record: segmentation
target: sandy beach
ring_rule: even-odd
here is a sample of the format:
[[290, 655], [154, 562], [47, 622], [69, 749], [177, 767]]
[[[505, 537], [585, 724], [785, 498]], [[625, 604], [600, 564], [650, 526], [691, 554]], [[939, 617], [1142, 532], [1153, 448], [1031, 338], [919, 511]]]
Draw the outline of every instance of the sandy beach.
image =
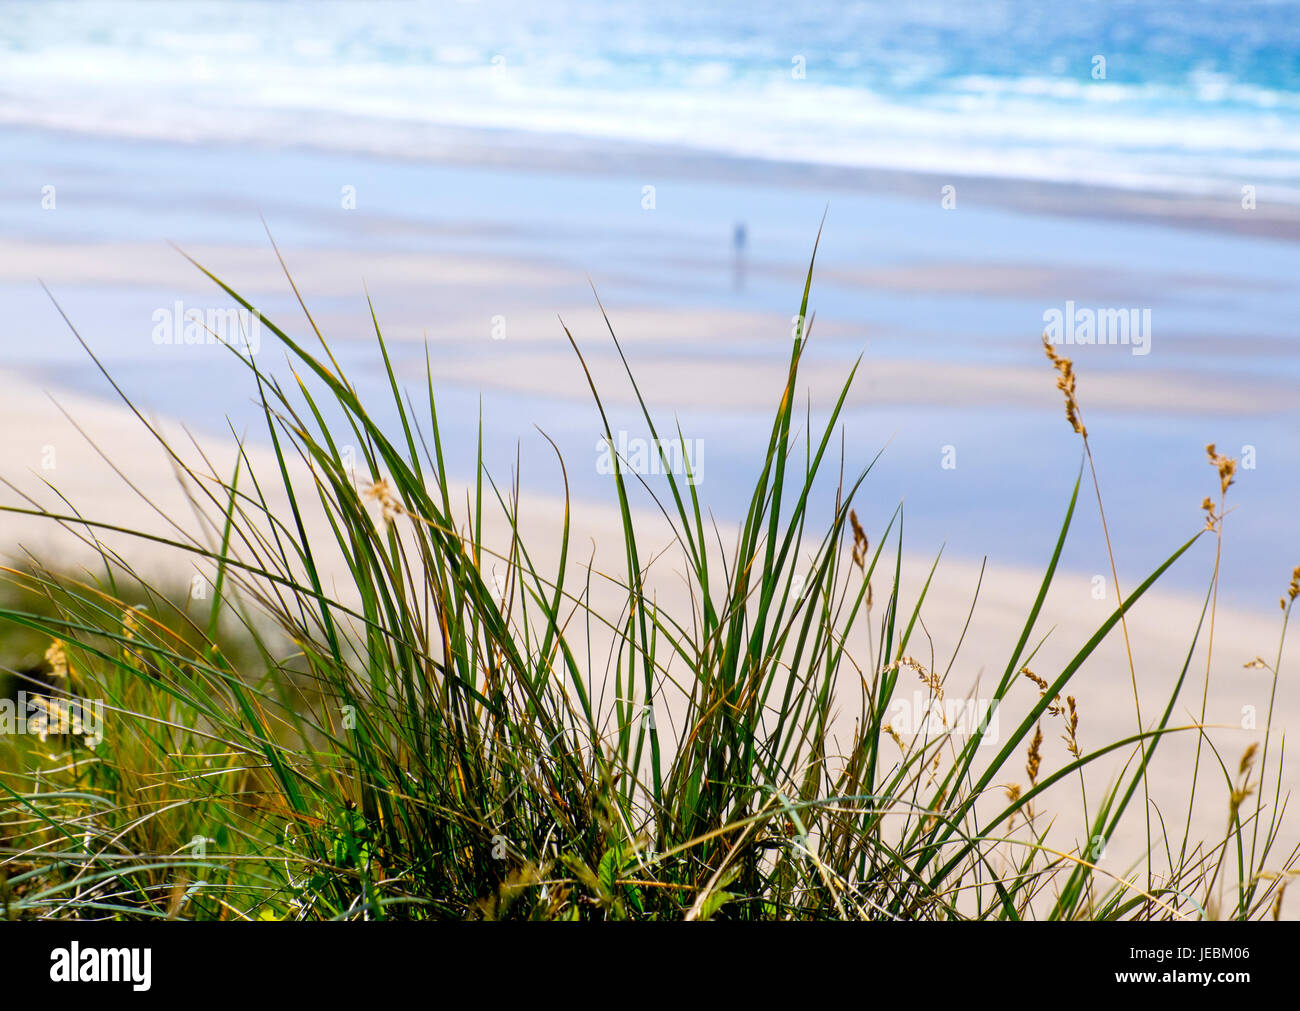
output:
[[[211, 271], [296, 342], [317, 352], [317, 331], [379, 426], [397, 430], [383, 341], [395, 381], [425, 426], [432, 385], [453, 502], [470, 494], [479, 457], [500, 488], [519, 487], [520, 531], [538, 568], [553, 572], [567, 507], [573, 544], [565, 591], [615, 622], [625, 607], [623, 535], [601, 411], [620, 446], [646, 442], [643, 402], [659, 429], [686, 439], [720, 571], [734, 550], [790, 366], [792, 341], [812, 329], [800, 363], [792, 467], [817, 443], [852, 370], [797, 557], [811, 556], [843, 486], [868, 471], [854, 505], [873, 547], [900, 510], [901, 584], [885, 564], [871, 582], [875, 607], [846, 632], [850, 668], [871, 671], [891, 590], [907, 615], [930, 579], [906, 653], [942, 677], [947, 699], [986, 700], [1008, 666], [1077, 481], [1078, 505], [1056, 577], [1019, 663], [1050, 679], [1065, 667], [1126, 595], [1205, 523], [1201, 501], [1220, 492], [1208, 445], [1237, 461], [1221, 543], [1205, 532], [1080, 668], [1068, 687], [1084, 751], [1152, 726], [1184, 668], [1187, 676], [1147, 785], [1098, 861], [1102, 876], [1128, 876], [1148, 846], [1157, 877], [1178, 861], [1165, 842], [1181, 838], [1204, 709], [1194, 839], [1222, 839], [1237, 764], [1272, 716], [1271, 762], [1300, 716], [1292, 635], [1271, 678], [1283, 625], [1278, 603], [1300, 558], [1300, 300], [1300, 83], [1273, 49], [1235, 36], [1242, 59], [1225, 67], [1197, 17], [1171, 29], [1159, 4], [1143, 12], [1166, 45], [1157, 58], [1115, 36], [1026, 14], [916, 22], [872, 3], [836, 14], [845, 27], [737, 8], [720, 20], [674, 5], [651, 16], [580, 4], [565, 16], [467, 3], [370, 15], [342, 7], [283, 50], [267, 52], [258, 14], [283, 27], [284, 10], [250, 3], [214, 35], [185, 5], [167, 30], [85, 9], [0, 30], [0, 432], [0, 505], [78, 515], [98, 525], [0, 513], [0, 561], [97, 572], [106, 553], [175, 594], [211, 574], [171, 542], [216, 545], [215, 511], [194, 505], [233, 471], [239, 439], [258, 474], [278, 469], [248, 367], [217, 340], [183, 337], [189, 319], [234, 328], [264, 374], [292, 389], [299, 377], [278, 338], [186, 258]], [[687, 627], [698, 617], [681, 548], [663, 514], [664, 479], [644, 467], [631, 498], [649, 599]], [[1032, 825], [1063, 851], [1084, 852], [1097, 797], [1133, 767], [1125, 746], [1052, 789]], [[678, 738], [692, 671], [667, 649], [656, 716]], [[343, 602], [355, 592], [326, 516], [307, 509], [306, 533]], [[1070, 425], [1041, 336], [1061, 328], [1057, 352], [1072, 359], [1088, 450]], [[585, 636], [583, 663], [610, 713], [609, 628]], [[1038, 699], [1038, 689], [1017, 674], [998, 716], [1008, 734]], [[977, 808], [982, 816], [1033, 776], [1017, 755]], [[862, 704], [860, 684], [841, 684], [834, 732], [848, 740]], [[1043, 719], [1045, 771], [1069, 761], [1061, 716]], [[1285, 750], [1279, 783], [1262, 785], [1265, 818], [1300, 776], [1293, 748]], [[903, 668], [896, 730], [923, 704], [924, 676]], [[1286, 19], [1256, 14], [1286, 55]], [[808, 321], [797, 314], [816, 243]], [[1287, 827], [1272, 855], [1287, 859], [1300, 833]], [[181, 451], [170, 458], [141, 417]], [[270, 503], [287, 520], [288, 499], [273, 488]], [[296, 459], [290, 473], [305, 488], [312, 474]], [[507, 524], [488, 522], [504, 555]]]

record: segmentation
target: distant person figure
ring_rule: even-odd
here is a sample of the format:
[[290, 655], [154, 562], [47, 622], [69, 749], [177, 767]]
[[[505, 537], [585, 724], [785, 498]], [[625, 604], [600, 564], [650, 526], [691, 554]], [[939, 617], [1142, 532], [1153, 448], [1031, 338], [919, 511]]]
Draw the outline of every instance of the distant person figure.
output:
[[734, 228], [733, 235], [734, 258], [733, 263], [733, 281], [736, 292], [743, 290], [745, 281], [745, 250], [747, 239], [747, 231], [744, 222], [737, 222]]

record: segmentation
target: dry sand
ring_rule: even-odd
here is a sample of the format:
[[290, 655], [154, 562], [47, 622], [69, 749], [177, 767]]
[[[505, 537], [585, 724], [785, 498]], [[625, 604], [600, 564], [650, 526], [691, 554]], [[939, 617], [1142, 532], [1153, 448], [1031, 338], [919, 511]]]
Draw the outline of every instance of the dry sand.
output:
[[[578, 340], [602, 394], [611, 404], [636, 402], [602, 316], [578, 270], [545, 261], [482, 255], [308, 249], [287, 251], [288, 267], [320, 326], [335, 344], [374, 340], [364, 294], [376, 297], [388, 341], [429, 341], [441, 384], [588, 400], [589, 394], [563, 329], [566, 325]], [[636, 352], [637, 382], [648, 399], [679, 410], [767, 411], [786, 374], [793, 322], [787, 313], [620, 304], [609, 313], [620, 342]], [[853, 358], [844, 348], [868, 354], [847, 401], [848, 408], [905, 404], [1005, 407], [1010, 404], [1056, 414], [1059, 399], [1036, 354], [1031, 365], [965, 361], [934, 348], [890, 346], [889, 337], [852, 320], [819, 314], [800, 374], [815, 403], [829, 403], [838, 395]], [[1184, 338], [1139, 371], [1102, 367], [1088, 369], [1086, 397], [1089, 409], [1153, 414], [1276, 415], [1294, 408], [1294, 385], [1283, 376], [1193, 371], [1180, 358], [1200, 350], [1196, 338]], [[38, 276], [58, 294], [109, 289], [171, 290], [195, 304], [211, 303], [214, 286], [176, 251], [157, 243], [69, 243], [0, 239], [0, 283], [28, 284]], [[824, 270], [822, 276], [854, 284], [926, 295], [994, 289], [1003, 294], [1046, 296], [1061, 271], [952, 262], [853, 272]], [[257, 305], [290, 292], [270, 243], [260, 247], [203, 245], [185, 250]], [[1122, 278], [1097, 272], [1071, 283], [1098, 298], [1135, 297]], [[1293, 354], [1290, 342], [1241, 343], [1241, 353]], [[67, 339], [63, 325], [51, 309], [41, 325]], [[490, 338], [496, 320], [503, 321], [505, 340]], [[1197, 277], [1170, 277], [1171, 285], [1196, 284]], [[139, 348], [149, 350], [148, 327], [141, 327]], [[346, 310], [335, 307], [339, 294], [348, 295]]]

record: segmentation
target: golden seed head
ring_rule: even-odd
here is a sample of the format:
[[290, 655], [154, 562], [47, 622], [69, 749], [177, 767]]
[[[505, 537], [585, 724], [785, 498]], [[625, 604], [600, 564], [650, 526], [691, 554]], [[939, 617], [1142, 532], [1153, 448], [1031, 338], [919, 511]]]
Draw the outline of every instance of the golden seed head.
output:
[[1036, 684], [1039, 688], [1041, 692], [1046, 692], [1049, 686], [1048, 682], [1034, 673], [1025, 665], [1021, 670], [1022, 675]]
[[1066, 416], [1074, 431], [1086, 439], [1088, 433], [1080, 420], [1072, 361], [1059, 355], [1055, 350], [1048, 336], [1045, 332], [1042, 336], [1043, 346], [1048, 357], [1059, 374], [1056, 387], [1064, 394]]
[[[1033, 673], [1026, 665], [1021, 668], [1021, 673], [1038, 686], [1041, 698], [1046, 696], [1050, 686], [1046, 680]], [[1061, 715], [1064, 710], [1062, 706], [1059, 694], [1053, 698], [1047, 709], [1048, 714], [1052, 716]]]
[[1247, 748], [1243, 754], [1239, 766], [1239, 775], [1245, 775], [1253, 765], [1256, 752], [1258, 748], [1258, 742], [1252, 742]]
[[851, 509], [849, 517], [853, 532], [854, 542], [852, 560], [861, 570], [865, 572], [866, 557], [868, 548], [868, 539], [859, 521], [855, 510]]
[[1287, 592], [1287, 597], [1280, 602], [1285, 611], [1287, 600], [1294, 600], [1300, 593], [1300, 565], [1293, 572], [1292, 577]]
[[944, 698], [944, 691], [940, 675], [936, 672], [929, 672], [921, 662], [910, 656], [902, 656], [891, 665], [895, 670], [900, 666], [907, 666], [913, 668], [922, 682], [929, 688], [938, 700], [942, 702]]
[[390, 524], [400, 515], [404, 514], [406, 510], [398, 498], [394, 488], [386, 478], [381, 478], [375, 482], [362, 485], [360, 489], [364, 499], [378, 502], [381, 508], [381, 514], [384, 522]]
[[1206, 450], [1210, 464], [1216, 468], [1221, 484], [1221, 494], [1225, 494], [1229, 486], [1233, 484], [1237, 463], [1235, 459], [1218, 454], [1214, 442], [1206, 445]]
[[45, 651], [45, 658], [51, 667], [50, 676], [64, 678], [69, 676], [69, 667], [64, 644], [60, 639], [53, 639], [51, 646]]
[[1037, 777], [1041, 763], [1041, 747], [1043, 739], [1041, 725], [1036, 725], [1035, 734], [1030, 744], [1027, 756], [1026, 772], [1031, 783], [1036, 784]]
[[141, 639], [144, 628], [141, 622], [139, 612], [136, 608], [128, 606], [124, 610], [122, 620], [122, 636], [125, 641], [122, 646], [123, 660], [130, 666], [140, 671], [144, 670], [145, 662], [143, 656], [139, 651], [128, 644]]
[[1067, 696], [1067, 702], [1069, 714], [1067, 720], [1066, 733], [1062, 736], [1070, 754], [1077, 758], [1081, 757], [1080, 749], [1077, 740], [1078, 716], [1074, 696]]

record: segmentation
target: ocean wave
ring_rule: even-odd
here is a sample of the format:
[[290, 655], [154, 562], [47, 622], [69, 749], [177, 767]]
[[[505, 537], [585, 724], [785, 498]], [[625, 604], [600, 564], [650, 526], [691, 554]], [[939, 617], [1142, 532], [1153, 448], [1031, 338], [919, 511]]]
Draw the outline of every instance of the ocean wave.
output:
[[[1080, 41], [1076, 24], [1058, 39], [1011, 37], [1021, 60], [982, 57], [987, 27], [974, 21], [934, 36], [934, 24], [911, 25], [888, 5], [858, 4], [843, 18], [849, 26], [864, 8], [890, 43], [869, 50], [835, 38], [833, 18], [796, 20], [758, 4], [745, 24], [715, 23], [689, 6], [616, 10], [579, 2], [554, 15], [529, 9], [509, 18], [487, 0], [425, 8], [408, 5], [335, 8], [301, 26], [302, 7], [249, 1], [218, 24], [205, 4], [74, 4], [42, 19], [23, 3], [0, 28], [0, 123], [161, 140], [306, 144], [407, 157], [443, 157], [438, 128], [526, 133], [537, 146], [555, 140], [670, 145], [719, 155], [958, 175], [978, 175], [1184, 192], [1231, 194], [1248, 184], [1274, 199], [1300, 203], [1300, 84], [1282, 75], [1218, 69], [1202, 36], [1173, 38], [1181, 62], [1112, 59], [1113, 75], [1093, 81], [1089, 54], [1104, 43]], [[1148, 3], [1151, 18], [1168, 15], [1163, 4]], [[1054, 55], [1044, 71], [1035, 45]], [[283, 29], [268, 32], [259, 17]]]

